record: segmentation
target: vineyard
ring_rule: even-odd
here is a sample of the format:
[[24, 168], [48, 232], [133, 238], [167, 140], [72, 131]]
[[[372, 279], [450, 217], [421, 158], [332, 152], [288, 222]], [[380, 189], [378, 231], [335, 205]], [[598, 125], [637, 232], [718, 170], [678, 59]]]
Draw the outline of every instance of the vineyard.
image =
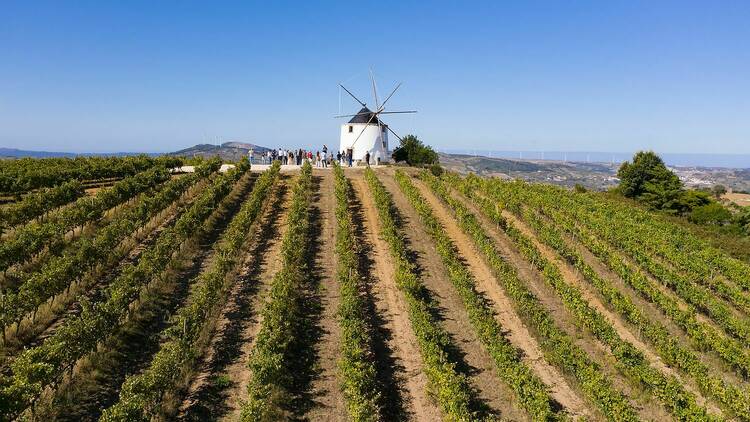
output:
[[750, 421], [750, 265], [657, 214], [594, 192], [578, 192], [548, 185], [466, 176], [401, 167], [313, 169], [309, 164], [288, 172], [277, 162], [261, 171], [245, 160], [223, 173], [219, 161], [204, 161], [194, 173], [173, 174], [179, 159], [143, 157], [21, 160], [0, 164], [0, 326], [0, 420], [111, 421], [435, 420]]

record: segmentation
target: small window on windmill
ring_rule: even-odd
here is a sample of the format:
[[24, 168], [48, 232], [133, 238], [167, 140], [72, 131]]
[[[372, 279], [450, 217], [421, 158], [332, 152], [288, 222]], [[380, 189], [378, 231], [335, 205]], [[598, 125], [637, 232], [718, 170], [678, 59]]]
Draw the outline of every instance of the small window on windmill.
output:
[[353, 132], [353, 126], [349, 125], [348, 128], [348, 132], [351, 133]]

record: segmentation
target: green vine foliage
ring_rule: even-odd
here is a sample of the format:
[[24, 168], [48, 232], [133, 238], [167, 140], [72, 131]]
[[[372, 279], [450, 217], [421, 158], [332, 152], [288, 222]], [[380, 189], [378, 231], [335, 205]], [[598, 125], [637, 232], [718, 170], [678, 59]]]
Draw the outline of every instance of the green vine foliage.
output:
[[588, 303], [578, 288], [565, 281], [557, 265], [543, 256], [539, 248], [510, 221], [502, 216], [493, 202], [489, 200], [481, 201], [481, 207], [493, 221], [502, 221], [501, 225], [520, 251], [540, 272], [543, 278], [559, 296], [565, 306], [575, 318], [576, 324], [582, 328], [588, 330], [607, 346], [616, 359], [621, 372], [648, 389], [680, 420], [710, 420], [715, 419], [707, 413], [705, 408], [697, 405], [694, 395], [686, 391], [679, 380], [652, 367], [639, 350], [630, 343], [622, 339], [605, 317]]
[[502, 327], [494, 318], [493, 312], [477, 292], [475, 288], [476, 283], [470, 271], [463, 262], [452, 241], [441, 224], [434, 215], [429, 204], [404, 172], [396, 171], [395, 177], [402, 191], [416, 210], [436, 244], [436, 248], [448, 273], [450, 279], [462, 300], [467, 311], [472, 325], [479, 339], [492, 357], [501, 377], [514, 391], [518, 401], [534, 420], [549, 420], [566, 419], [567, 415], [559, 415], [554, 412], [552, 406], [552, 399], [545, 385], [520, 358], [518, 352], [504, 335]]
[[407, 247], [401, 233], [401, 229], [397, 222], [395, 208], [390, 195], [369, 167], [364, 174], [378, 211], [381, 235], [389, 245], [389, 250], [395, 266], [395, 282], [406, 299], [411, 326], [418, 340], [424, 370], [428, 379], [430, 391], [435, 398], [446, 419], [453, 421], [466, 421], [476, 419], [470, 407], [473, 394], [464, 375], [457, 372], [455, 363], [450, 360], [447, 351], [451, 344], [450, 338], [433, 316], [435, 307], [414, 269], [414, 264], [409, 260]]
[[[487, 235], [476, 216], [468, 210], [464, 204], [444, 192], [437, 192], [452, 209], [459, 225], [472, 239], [496, 275], [496, 280], [512, 300], [517, 314], [537, 333], [540, 344], [544, 351], [547, 360], [575, 378], [580, 388], [589, 400], [597, 406], [608, 419], [635, 421], [639, 420], [638, 416], [623, 394], [615, 389], [599, 366], [589, 358], [585, 351], [575, 344], [573, 339], [557, 326], [552, 316], [528, 287], [519, 277], [515, 268], [504, 260], [494, 241]], [[502, 221], [497, 221], [500, 227], [505, 228]]]
[[233, 218], [213, 248], [211, 265], [201, 272], [193, 286], [186, 305], [177, 311], [164, 335], [167, 340], [153, 358], [149, 366], [141, 373], [128, 377], [123, 384], [118, 401], [103, 413], [100, 421], [148, 421], [159, 415], [162, 399], [165, 393], [172, 390], [176, 383], [191, 366], [195, 359], [200, 353], [198, 342], [214, 310], [225, 301], [227, 292], [235, 280], [227, 277], [231, 270], [237, 266], [251, 226], [260, 216], [267, 198], [278, 177], [280, 166], [277, 160], [256, 182], [250, 195]]
[[248, 388], [248, 397], [242, 408], [241, 421], [265, 421], [285, 419], [289, 416], [285, 410], [292, 397], [291, 389], [294, 381], [292, 361], [299, 346], [298, 338], [302, 337], [304, 297], [303, 288], [310, 278], [309, 265], [306, 259], [310, 248], [310, 207], [312, 195], [312, 166], [306, 161], [293, 188], [291, 202], [286, 223], [287, 230], [281, 240], [282, 267], [275, 275], [272, 281], [268, 301], [262, 312], [263, 321], [248, 363], [252, 373]]
[[[499, 197], [514, 203], [507, 207], [531, 226], [536, 232], [540, 240], [555, 250], [581, 273], [585, 279], [593, 285], [607, 304], [635, 327], [654, 347], [656, 351], [666, 363], [677, 368], [693, 378], [703, 393], [714, 398], [741, 419], [750, 421], [750, 392], [727, 382], [715, 374], [692, 352], [679, 344], [663, 325], [650, 319], [624, 294], [587, 264], [581, 255], [564, 240], [562, 231], [574, 234], [578, 240], [645, 297], [654, 301], [678, 325], [686, 329], [688, 334], [706, 347], [732, 358], [737, 367], [746, 367], [741, 364], [744, 351], [730, 339], [722, 338], [712, 327], [698, 322], [690, 312], [682, 311], [656, 288], [650, 285], [645, 277], [618, 257], [617, 252], [595, 240], [591, 234], [582, 231], [575, 220], [562, 214], [556, 206], [559, 202], [559, 196], [533, 195], [534, 199], [526, 198], [524, 203], [514, 202], [529, 191], [517, 184], [503, 184], [497, 181], [481, 182], [474, 178], [467, 178], [464, 182], [454, 177], [450, 181], [476, 201], [487, 202], [487, 197], [482, 198], [477, 192], [493, 197]], [[500, 192], [500, 185], [511, 192]]]
[[77, 157], [72, 159], [68, 158], [49, 158], [43, 159], [25, 158], [14, 160], [0, 160], [0, 195], [17, 194], [45, 187], [53, 187], [72, 180], [96, 180], [127, 177], [154, 167], [172, 168], [181, 164], [182, 158], [170, 156], [151, 157], [144, 155], [123, 157]]
[[15, 274], [21, 281], [17, 291], [7, 292], [0, 306], [0, 330], [31, 312], [35, 312], [41, 304], [66, 290], [72, 282], [79, 280], [89, 271], [106, 263], [115, 261], [123, 255], [117, 251], [121, 242], [145, 224], [158, 213], [170, 205], [201, 178], [201, 173], [192, 173], [167, 182], [153, 191], [149, 191], [140, 195], [133, 207], [118, 215], [98, 230], [92, 238], [80, 237], [69, 245], [61, 255], [52, 257], [37, 270], [29, 273]]
[[137, 299], [145, 286], [153, 279], [170, 267], [184, 242], [193, 237], [200, 231], [204, 222], [217, 208], [235, 184], [249, 169], [249, 165], [240, 164], [234, 169], [215, 178], [213, 182], [188, 208], [178, 219], [175, 224], [160, 233], [155, 243], [144, 251], [137, 263], [127, 265], [106, 289], [101, 300], [93, 303], [83, 303], [83, 309], [77, 317], [70, 319], [40, 345], [25, 350], [12, 361], [9, 372], [0, 377], [0, 417], [11, 419], [33, 403], [45, 387], [53, 384], [82, 357], [95, 350], [98, 344], [103, 341], [128, 317], [131, 303]]
[[380, 404], [381, 397], [374, 360], [374, 351], [372, 343], [372, 327], [368, 325], [366, 305], [361, 292], [365, 290], [365, 282], [358, 270], [358, 254], [359, 245], [357, 241], [349, 203], [353, 192], [341, 166], [334, 163], [336, 207], [335, 211], [337, 224], [336, 239], [337, 266], [336, 273], [341, 300], [338, 310], [338, 317], [341, 330], [341, 357], [339, 361], [339, 369], [342, 380], [342, 389], [346, 398], [349, 416], [352, 421], [376, 421], [381, 419]]
[[136, 195], [168, 180], [170, 176], [169, 172], [164, 168], [156, 167], [124, 179], [118, 182], [110, 188], [101, 190], [94, 197], [81, 197], [69, 206], [62, 209], [44, 222], [32, 222], [24, 226], [19, 227], [9, 238], [0, 243], [0, 270], [5, 271], [12, 265], [22, 263], [41, 251], [46, 246], [62, 242], [65, 234], [72, 229], [101, 218], [107, 210], [128, 201]]
[[83, 185], [77, 180], [72, 180], [53, 187], [44, 189], [26, 196], [20, 201], [0, 208], [0, 234], [7, 228], [27, 223], [33, 219], [44, 215], [58, 207], [71, 202], [84, 195]]

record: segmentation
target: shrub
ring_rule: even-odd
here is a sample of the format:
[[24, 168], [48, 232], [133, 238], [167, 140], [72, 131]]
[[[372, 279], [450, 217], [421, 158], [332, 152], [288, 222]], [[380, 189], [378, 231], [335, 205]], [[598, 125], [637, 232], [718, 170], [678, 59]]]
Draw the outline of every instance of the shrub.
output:
[[444, 169], [438, 164], [432, 164], [429, 168], [430, 171], [434, 176], [439, 177], [444, 173]]
[[694, 208], [689, 215], [688, 219], [693, 223], [702, 224], [711, 224], [722, 225], [728, 222], [732, 217], [731, 213], [723, 206], [715, 201], [706, 205], [702, 205]]

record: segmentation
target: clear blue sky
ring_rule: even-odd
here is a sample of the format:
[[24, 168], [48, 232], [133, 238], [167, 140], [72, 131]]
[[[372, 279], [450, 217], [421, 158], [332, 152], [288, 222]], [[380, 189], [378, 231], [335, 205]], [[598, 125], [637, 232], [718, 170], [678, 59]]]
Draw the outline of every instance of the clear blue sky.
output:
[[[249, 2], [79, 1], [25, 2], [3, 2], [0, 12], [0, 147], [67, 151], [169, 151], [214, 139], [251, 141], [265, 146], [337, 143], [339, 96], [337, 82], [347, 80], [356, 93], [369, 98], [367, 68], [373, 66], [383, 94], [398, 80], [405, 83], [392, 101], [393, 108], [417, 108], [419, 115], [386, 119], [399, 134], [414, 133], [438, 148], [471, 148], [505, 150], [630, 151], [647, 147], [661, 152], [750, 153], [750, 1], [725, 2], [655, 1], [449, 2]], [[344, 100], [344, 111], [356, 111], [355, 103]]]

